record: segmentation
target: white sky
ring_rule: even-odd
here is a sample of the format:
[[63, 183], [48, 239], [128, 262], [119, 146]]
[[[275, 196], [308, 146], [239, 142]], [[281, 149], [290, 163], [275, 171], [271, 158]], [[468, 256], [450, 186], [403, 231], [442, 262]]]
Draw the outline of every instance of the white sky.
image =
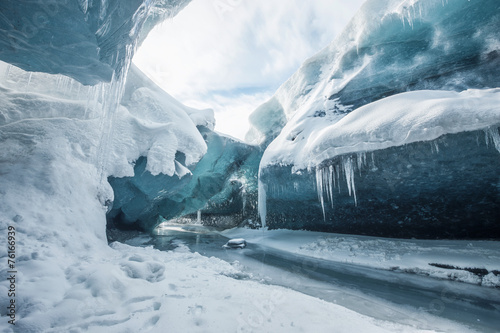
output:
[[216, 116], [216, 130], [243, 140], [249, 126], [248, 115], [257, 107], [271, 97], [278, 87], [290, 77], [305, 60], [329, 44], [347, 23], [365, 0], [194, 0], [175, 17], [156, 27], [150, 34], [134, 57], [134, 63], [166, 91], [188, 106], [199, 108], [213, 108]]

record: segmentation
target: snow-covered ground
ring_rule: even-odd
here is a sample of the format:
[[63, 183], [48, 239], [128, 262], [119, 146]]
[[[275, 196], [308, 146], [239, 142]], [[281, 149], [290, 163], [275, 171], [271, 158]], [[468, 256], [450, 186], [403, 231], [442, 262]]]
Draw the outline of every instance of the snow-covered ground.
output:
[[306, 231], [278, 230], [256, 230], [240, 228], [235, 228], [221, 232], [225, 236], [231, 238], [245, 238], [247, 242], [283, 251], [341, 263], [346, 263], [386, 270], [417, 274], [437, 278], [464, 282], [489, 287], [500, 288], [500, 241], [436, 240], [394, 239], [354, 235], [334, 234]]
[[[207, 332], [347, 332], [351, 331], [388, 332], [424, 332], [430, 327], [449, 327], [449, 332], [460, 330], [467, 331], [462, 327], [441, 321], [423, 328], [376, 320], [339, 306], [284, 288], [266, 285], [251, 281], [240, 281], [238, 269], [219, 259], [205, 257], [181, 247], [176, 252], [163, 252], [150, 248], [134, 247], [115, 242], [107, 252], [96, 253], [89, 258], [78, 261], [65, 260], [65, 275], [52, 274], [49, 278], [44, 273], [50, 269], [50, 261], [32, 262], [30, 273], [24, 266], [24, 277], [31, 281], [30, 285], [39, 287], [38, 297], [43, 297], [46, 305], [25, 311], [26, 317], [20, 317], [15, 330], [2, 322], [3, 332]], [[58, 293], [46, 293], [45, 284], [50, 283]], [[24, 309], [28, 306], [21, 300], [20, 304]], [[23, 287], [22, 280], [18, 285], [22, 293]], [[45, 266], [45, 272], [36, 271]]]

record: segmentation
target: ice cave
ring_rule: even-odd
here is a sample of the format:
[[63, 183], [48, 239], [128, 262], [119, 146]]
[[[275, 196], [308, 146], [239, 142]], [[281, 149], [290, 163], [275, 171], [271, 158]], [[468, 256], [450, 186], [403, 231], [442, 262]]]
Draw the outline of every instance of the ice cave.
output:
[[[0, 332], [498, 332], [500, 315], [500, 0], [359, 0], [339, 34], [327, 38], [315, 13], [344, 10], [347, 3], [335, 0], [294, 1], [191, 0], [1, 0], [0, 5], [0, 225], [1, 234]], [[190, 107], [177, 99], [132, 61], [152, 30], [197, 6], [200, 17], [239, 11], [255, 20], [254, 25], [242, 19], [240, 28], [227, 28], [260, 42], [259, 52], [283, 62], [278, 51], [263, 48], [263, 37], [253, 30], [268, 19], [275, 25], [294, 8], [315, 33], [330, 42], [301, 63], [248, 117], [250, 128], [243, 141], [217, 130], [215, 109]], [[270, 29], [269, 34], [288, 28], [293, 32], [271, 37], [279, 41], [300, 34], [288, 17], [286, 26]]]

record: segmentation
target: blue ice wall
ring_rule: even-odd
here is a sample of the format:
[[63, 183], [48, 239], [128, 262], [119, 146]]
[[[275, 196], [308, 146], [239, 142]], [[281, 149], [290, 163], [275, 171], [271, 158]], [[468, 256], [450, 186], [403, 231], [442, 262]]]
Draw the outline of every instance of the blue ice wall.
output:
[[[261, 169], [261, 187], [265, 190], [266, 224], [271, 228], [289, 228], [396, 237], [443, 238], [500, 238], [500, 172], [499, 135], [496, 126], [491, 135], [498, 142], [497, 149], [490, 138], [486, 140], [484, 131], [465, 132], [446, 135], [432, 141], [420, 142], [357, 154], [339, 156], [326, 160], [316, 168], [298, 171], [291, 165], [270, 161]], [[333, 43], [305, 62], [301, 67], [277, 92], [270, 101], [255, 111], [251, 118], [253, 126], [250, 135], [260, 139], [264, 148], [275, 137], [284, 133], [265, 124], [277, 119], [287, 128], [312, 128], [324, 118], [324, 123], [337, 121], [362, 106], [389, 96], [416, 90], [450, 90], [457, 91], [498, 87], [500, 74], [500, 0], [456, 1], [417, 0], [413, 1], [390, 1], [368, 0], [341, 34]], [[300, 142], [312, 142], [311, 131], [304, 131], [289, 139], [298, 137]], [[273, 156], [289, 156], [280, 152], [278, 145], [272, 145]], [[343, 144], [331, 142], [334, 148]], [[364, 142], [350, 142], [355, 146]]]
[[317, 172], [291, 173], [291, 166], [272, 166], [261, 171], [261, 181], [266, 184], [267, 224], [270, 229], [286, 228], [405, 238], [487, 238], [500, 239], [500, 153], [493, 143], [491, 134], [500, 130], [494, 127], [490, 132], [478, 131], [445, 135], [433, 141], [421, 142], [364, 153], [338, 156], [319, 165]]
[[331, 95], [329, 99], [339, 99], [343, 105], [352, 105], [353, 109], [368, 103], [394, 94], [411, 90], [436, 89], [461, 91], [470, 88], [498, 87], [498, 77], [500, 73], [500, 53], [493, 40], [497, 39], [500, 28], [500, 2], [496, 0], [466, 1], [420, 1], [412, 8], [408, 8], [406, 16], [402, 17], [395, 13], [387, 15], [376, 29], [364, 32], [359, 41], [356, 48], [346, 51], [339, 60], [341, 64], [331, 75], [331, 79], [345, 76], [350, 70], [355, 70], [367, 59], [361, 70], [338, 92]]

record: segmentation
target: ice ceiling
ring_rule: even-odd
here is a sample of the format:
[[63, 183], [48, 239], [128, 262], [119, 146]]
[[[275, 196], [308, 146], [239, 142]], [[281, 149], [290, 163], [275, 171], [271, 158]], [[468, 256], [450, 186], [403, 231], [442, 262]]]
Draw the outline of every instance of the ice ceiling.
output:
[[0, 59], [28, 71], [42, 72], [66, 75], [84, 84], [89, 85], [111, 81], [114, 71], [118, 71], [133, 54], [134, 47], [143, 39], [154, 25], [166, 18], [173, 16], [188, 4], [190, 0], [169, 0], [153, 1], [131, 0], [127, 1], [111, 0], [99, 1], [83, 0], [31, 1], [1, 1], [0, 6]]

